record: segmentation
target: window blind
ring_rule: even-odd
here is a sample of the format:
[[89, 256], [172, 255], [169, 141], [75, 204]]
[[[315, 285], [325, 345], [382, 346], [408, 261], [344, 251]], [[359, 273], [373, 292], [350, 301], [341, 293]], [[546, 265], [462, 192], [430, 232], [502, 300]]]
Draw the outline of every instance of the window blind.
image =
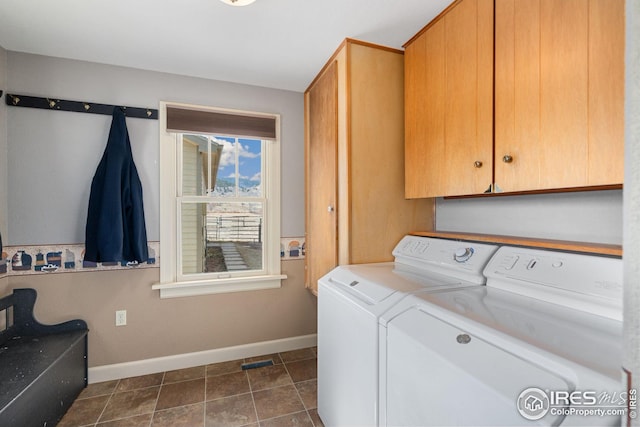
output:
[[262, 139], [276, 139], [276, 118], [272, 116], [255, 116], [214, 111], [207, 111], [182, 108], [167, 106], [167, 132], [194, 133], [202, 133], [224, 135], [242, 137], [250, 137]]

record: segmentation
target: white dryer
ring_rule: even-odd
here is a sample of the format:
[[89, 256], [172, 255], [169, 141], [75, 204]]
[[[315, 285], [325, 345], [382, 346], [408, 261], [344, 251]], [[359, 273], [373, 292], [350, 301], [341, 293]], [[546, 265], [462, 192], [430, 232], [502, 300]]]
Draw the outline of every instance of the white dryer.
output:
[[486, 267], [487, 286], [457, 290], [438, 294], [418, 294], [406, 297], [380, 318], [381, 368], [380, 425], [403, 426], [594, 425], [620, 425], [625, 406], [621, 370], [622, 323], [622, 262], [618, 259], [502, 246]]
[[318, 302], [318, 412], [325, 426], [373, 426], [378, 424], [379, 322], [379, 317], [407, 295], [418, 292], [439, 292], [474, 286], [478, 287], [486, 281], [481, 272], [498, 247], [486, 244], [464, 244], [455, 241], [405, 235], [393, 251], [395, 262], [341, 266], [334, 269], [319, 280]]

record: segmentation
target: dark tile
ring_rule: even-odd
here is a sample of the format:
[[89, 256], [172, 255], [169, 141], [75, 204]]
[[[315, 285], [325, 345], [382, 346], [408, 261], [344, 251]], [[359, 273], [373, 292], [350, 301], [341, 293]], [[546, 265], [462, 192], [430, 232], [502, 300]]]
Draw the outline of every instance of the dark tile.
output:
[[317, 380], [313, 380], [296, 383], [295, 386], [296, 387], [305, 407], [307, 410], [317, 408]]
[[97, 424], [96, 427], [149, 427], [153, 413], [149, 413], [147, 414], [132, 417], [115, 420]]
[[168, 383], [184, 381], [197, 379], [205, 377], [206, 370], [206, 366], [198, 366], [196, 367], [188, 368], [177, 370], [169, 371], [165, 373], [163, 382], [164, 384]]
[[249, 358], [245, 358], [244, 361], [245, 363], [249, 363], [261, 361], [266, 360], [272, 360], [274, 365], [275, 364], [279, 364], [283, 363], [282, 359], [278, 353], [273, 353], [275, 354], [271, 354], [253, 357]]
[[249, 393], [250, 389], [246, 372], [244, 371], [209, 377], [206, 380], [206, 400], [212, 400], [235, 395]]
[[80, 394], [78, 398], [81, 399], [98, 396], [111, 394], [115, 389], [118, 384], [119, 380], [112, 380], [114, 381], [109, 381], [91, 384], [88, 385]]
[[253, 394], [255, 405], [259, 420], [263, 420], [278, 417], [297, 412], [304, 411], [304, 407], [302, 402], [299, 397], [296, 388], [292, 385], [280, 387], [254, 392]]
[[310, 417], [314, 425], [314, 427], [324, 427], [324, 425], [317, 411], [317, 409], [313, 409], [308, 411]]
[[116, 392], [121, 392], [134, 390], [146, 388], [161, 385], [164, 373], [156, 373], [152, 374], [128, 378], [122, 379], [119, 383], [116, 389]]
[[235, 361], [230, 361], [212, 364], [206, 366], [206, 375], [211, 376], [225, 374], [229, 373], [242, 371], [242, 366], [243, 360], [233, 360]]
[[113, 394], [99, 421], [102, 422], [135, 416], [150, 413], [154, 410], [160, 387], [158, 386], [137, 390], [117, 393]]
[[153, 416], [151, 427], [204, 427], [204, 402], [198, 404], [183, 406], [155, 412]]
[[248, 424], [256, 422], [256, 413], [251, 394], [245, 394], [213, 400], [206, 403], [205, 427], [233, 427], [244, 426]]
[[69, 409], [57, 426], [63, 427], [80, 426], [91, 424], [95, 424], [109, 401], [110, 395], [106, 395], [102, 396], [76, 400]]
[[260, 427], [313, 427], [313, 423], [306, 411], [305, 411], [295, 413], [286, 415], [279, 417], [266, 420], [260, 422]]
[[284, 366], [285, 365], [273, 365], [254, 369], [246, 370], [248, 376], [252, 391], [260, 390], [292, 384], [292, 380]]
[[204, 402], [205, 392], [205, 382], [204, 377], [200, 379], [180, 382], [176, 383], [164, 384], [161, 388], [156, 406], [156, 410], [160, 410], [180, 406]]
[[293, 350], [294, 351], [281, 352], [280, 355], [284, 363], [307, 359], [316, 358], [316, 354], [312, 348], [303, 348], [305, 349]]
[[305, 381], [317, 378], [317, 359], [313, 358], [315, 359], [310, 359], [286, 363], [286, 367], [291, 377], [294, 382], [298, 382]]

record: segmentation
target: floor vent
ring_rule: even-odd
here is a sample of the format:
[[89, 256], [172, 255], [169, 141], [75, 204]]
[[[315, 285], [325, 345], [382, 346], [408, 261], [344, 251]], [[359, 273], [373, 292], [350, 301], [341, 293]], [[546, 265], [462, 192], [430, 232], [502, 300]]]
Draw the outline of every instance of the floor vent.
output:
[[274, 365], [273, 360], [269, 359], [270, 360], [264, 360], [255, 362], [247, 363], [242, 364], [242, 370], [254, 369], [256, 368]]

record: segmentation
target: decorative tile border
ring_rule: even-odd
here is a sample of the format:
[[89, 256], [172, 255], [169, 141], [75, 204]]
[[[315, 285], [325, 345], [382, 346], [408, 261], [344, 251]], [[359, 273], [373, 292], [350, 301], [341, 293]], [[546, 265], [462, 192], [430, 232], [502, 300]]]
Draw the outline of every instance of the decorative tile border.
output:
[[286, 238], [281, 238], [280, 251], [280, 256], [283, 261], [299, 259], [304, 259], [306, 252], [306, 243], [304, 237], [290, 237]]
[[0, 264], [0, 278], [2, 273], [9, 275], [45, 274], [90, 271], [117, 270], [136, 268], [158, 268], [159, 242], [148, 242], [149, 258], [147, 262], [139, 263], [118, 262], [98, 263], [84, 260], [84, 244], [10, 246], [4, 247]]
[[[159, 241], [148, 242], [149, 258], [147, 262], [138, 264], [118, 263], [96, 263], [83, 260], [84, 244], [38, 245], [7, 246], [3, 248], [0, 260], [0, 278], [9, 275], [44, 274], [59, 273], [131, 269], [132, 268], [159, 268]], [[306, 250], [304, 237], [289, 237], [280, 239], [280, 257], [282, 261], [304, 259]]]

